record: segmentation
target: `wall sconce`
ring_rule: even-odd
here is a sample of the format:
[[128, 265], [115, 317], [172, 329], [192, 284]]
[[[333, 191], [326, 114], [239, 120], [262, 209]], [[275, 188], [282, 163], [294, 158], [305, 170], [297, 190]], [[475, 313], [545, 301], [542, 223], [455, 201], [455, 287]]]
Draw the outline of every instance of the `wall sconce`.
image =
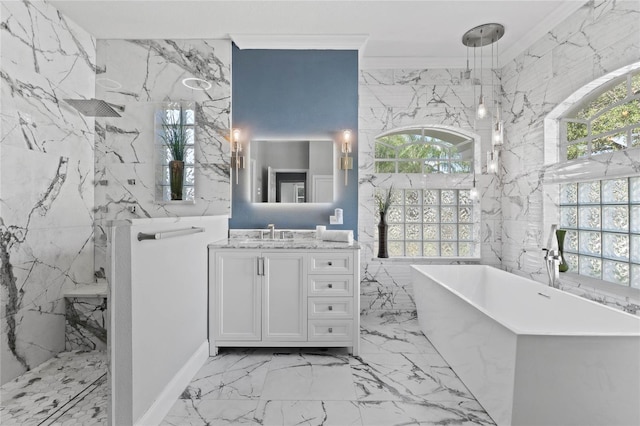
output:
[[231, 166], [235, 171], [236, 184], [238, 184], [238, 180], [239, 170], [245, 168], [244, 156], [241, 155], [242, 151], [242, 146], [240, 142], [240, 129], [233, 129], [232, 134], [232, 145], [231, 162]]
[[351, 153], [351, 131], [347, 129], [343, 131], [343, 139], [341, 148], [342, 156], [340, 159], [340, 169], [345, 171], [345, 187], [348, 183], [348, 170], [353, 169], [353, 158], [348, 155]]

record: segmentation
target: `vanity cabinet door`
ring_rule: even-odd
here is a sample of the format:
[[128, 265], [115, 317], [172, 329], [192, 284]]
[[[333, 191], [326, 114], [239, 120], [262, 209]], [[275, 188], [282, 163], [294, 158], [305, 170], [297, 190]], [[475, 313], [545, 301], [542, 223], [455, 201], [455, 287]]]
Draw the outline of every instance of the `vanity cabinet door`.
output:
[[307, 294], [305, 260], [305, 254], [298, 252], [281, 253], [275, 252], [263, 252], [264, 265], [263, 288], [263, 308], [262, 341], [307, 341]]
[[240, 252], [230, 251], [214, 252], [213, 259], [215, 266], [212, 270], [214, 287], [211, 295], [212, 299], [210, 317], [217, 319], [210, 325], [215, 339], [227, 341], [261, 341], [261, 323], [262, 277], [258, 275], [259, 259], [259, 253], [244, 250]]

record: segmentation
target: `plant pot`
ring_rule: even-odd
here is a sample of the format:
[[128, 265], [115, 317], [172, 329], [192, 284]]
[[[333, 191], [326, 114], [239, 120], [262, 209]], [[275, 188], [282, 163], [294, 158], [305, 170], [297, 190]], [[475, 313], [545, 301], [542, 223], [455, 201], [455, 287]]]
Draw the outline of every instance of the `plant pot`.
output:
[[173, 160], [169, 162], [170, 185], [171, 191], [171, 200], [182, 200], [183, 187], [184, 171], [184, 161]]
[[569, 270], [569, 266], [564, 257], [564, 242], [566, 234], [566, 230], [558, 229], [560, 230], [556, 230], [556, 236], [558, 244], [558, 248], [560, 257], [559, 272], [565, 272]]
[[388, 226], [385, 221], [384, 213], [380, 212], [380, 221], [378, 225], [378, 253], [377, 258], [388, 258], [387, 243], [387, 234]]

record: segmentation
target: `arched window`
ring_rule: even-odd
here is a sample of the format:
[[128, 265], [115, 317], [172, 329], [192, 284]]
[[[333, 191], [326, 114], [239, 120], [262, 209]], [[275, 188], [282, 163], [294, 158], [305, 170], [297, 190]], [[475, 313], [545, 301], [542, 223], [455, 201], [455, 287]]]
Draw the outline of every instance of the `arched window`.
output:
[[375, 144], [375, 173], [420, 173], [424, 174], [433, 173], [471, 173], [473, 169], [473, 156], [474, 150], [473, 139], [465, 135], [444, 129], [423, 127], [412, 127], [392, 131], [377, 137]]
[[566, 231], [565, 256], [571, 272], [628, 287], [640, 288], [640, 177], [635, 165], [640, 157], [640, 61], [601, 77], [577, 91], [553, 110], [545, 120], [545, 173], [546, 195], [545, 208], [557, 211], [556, 220], [549, 222], [554, 215], [547, 215], [546, 226], [556, 222]]
[[[374, 172], [378, 174], [395, 174], [384, 178], [385, 186], [377, 189], [373, 195], [384, 198], [389, 186], [393, 184], [390, 206], [386, 216], [388, 227], [387, 237], [389, 257], [423, 257], [478, 258], [480, 254], [480, 211], [478, 201], [473, 196], [472, 186], [475, 182], [471, 175], [474, 171], [474, 157], [479, 151], [479, 136], [463, 130], [437, 125], [423, 125], [390, 130], [375, 138]], [[416, 179], [412, 174], [431, 175], [426, 179]], [[380, 218], [376, 208], [374, 220], [378, 222]]]
[[566, 113], [561, 121], [561, 135], [560, 140], [561, 160], [571, 160], [598, 154], [640, 147], [640, 72], [636, 71], [628, 74], [614, 81], [595, 93], [589, 96]]

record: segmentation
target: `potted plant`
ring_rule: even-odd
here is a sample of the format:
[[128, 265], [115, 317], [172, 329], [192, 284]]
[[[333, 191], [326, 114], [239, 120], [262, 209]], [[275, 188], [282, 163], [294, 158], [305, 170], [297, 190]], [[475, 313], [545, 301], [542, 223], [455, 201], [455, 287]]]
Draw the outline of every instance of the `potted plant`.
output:
[[162, 119], [162, 128], [161, 137], [164, 144], [168, 149], [171, 159], [168, 164], [169, 168], [169, 172], [171, 193], [171, 200], [182, 200], [183, 183], [184, 175], [184, 161], [188, 137], [183, 108], [180, 106], [179, 110], [168, 110], [164, 112]]
[[388, 258], [387, 243], [387, 230], [388, 226], [386, 223], [386, 215], [391, 204], [392, 189], [392, 185], [386, 192], [385, 194], [378, 192], [375, 196], [379, 213], [380, 219], [378, 226], [378, 236], [379, 240], [378, 245], [378, 258]]

